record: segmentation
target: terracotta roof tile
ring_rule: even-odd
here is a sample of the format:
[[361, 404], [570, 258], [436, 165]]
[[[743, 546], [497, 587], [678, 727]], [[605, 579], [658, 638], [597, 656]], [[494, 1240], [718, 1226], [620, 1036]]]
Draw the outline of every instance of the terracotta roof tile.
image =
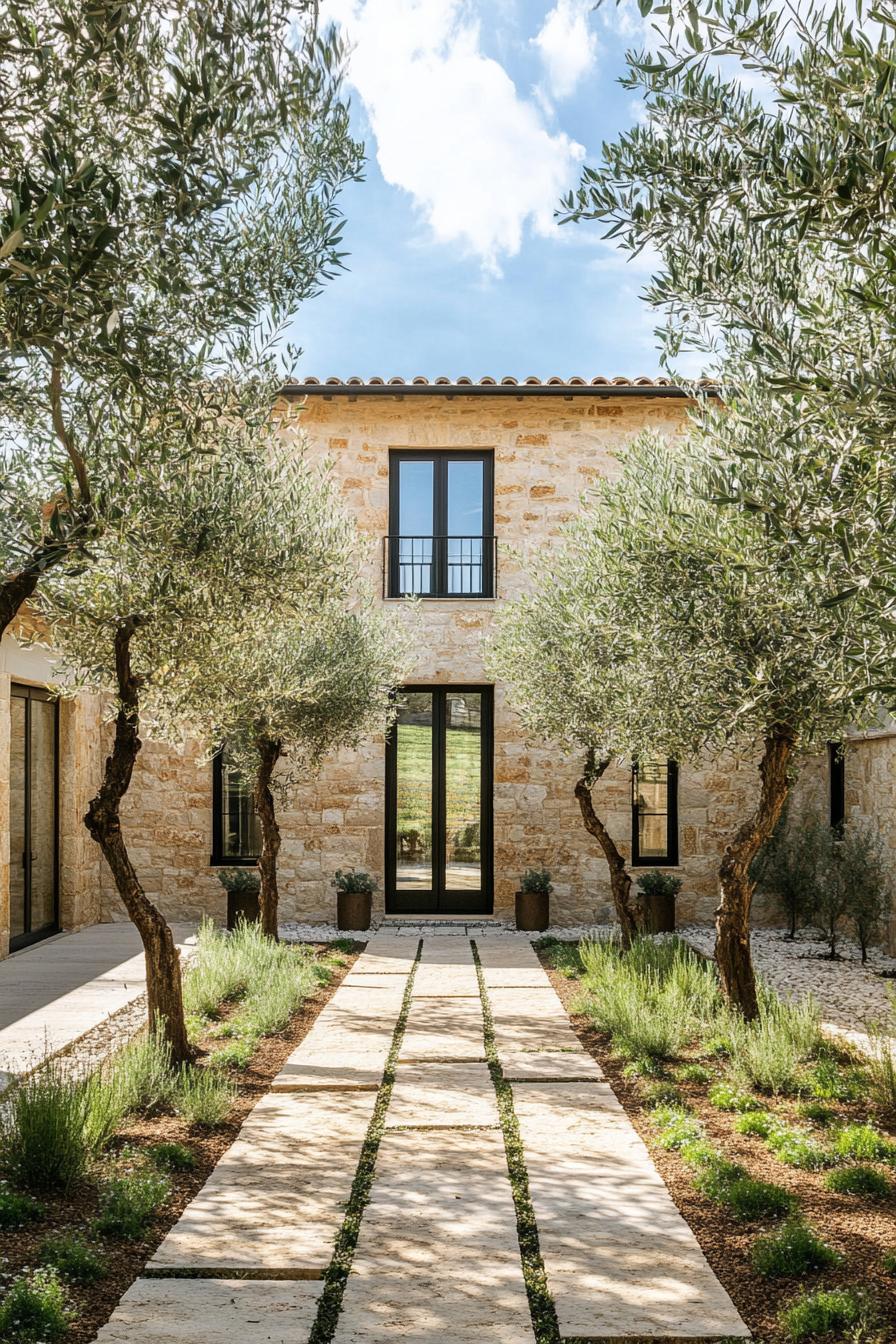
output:
[[467, 376], [452, 378], [442, 375], [431, 379], [419, 374], [408, 380], [398, 376], [387, 379], [376, 375], [366, 380], [356, 375], [344, 379], [332, 376], [322, 380], [309, 374], [302, 379], [287, 380], [281, 391], [287, 396], [321, 395], [362, 395], [368, 393], [400, 396], [410, 392], [418, 394], [423, 393], [467, 395], [473, 394], [522, 395], [529, 393], [563, 395], [612, 395], [616, 393], [675, 396], [692, 396], [693, 386], [713, 395], [717, 385], [711, 380], [700, 380], [691, 387], [680, 386], [663, 376], [610, 377], [598, 376], [588, 380], [579, 376], [564, 378], [554, 375], [543, 379], [533, 375], [520, 379], [508, 376], [497, 379], [491, 376], [482, 377], [477, 381]]

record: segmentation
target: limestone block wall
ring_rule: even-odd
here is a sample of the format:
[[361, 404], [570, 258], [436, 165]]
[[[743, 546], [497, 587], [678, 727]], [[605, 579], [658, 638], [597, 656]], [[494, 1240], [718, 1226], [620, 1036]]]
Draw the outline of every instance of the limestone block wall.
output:
[[[437, 684], [487, 683], [482, 648], [498, 604], [522, 590], [527, 557], [556, 542], [592, 482], [617, 470], [617, 453], [645, 426], [673, 436], [685, 423], [685, 407], [677, 401], [644, 399], [448, 398], [440, 397], [329, 399], [316, 395], [303, 406], [283, 406], [283, 434], [313, 461], [328, 461], [362, 533], [362, 565], [374, 593], [382, 595], [383, 538], [388, 530], [389, 449], [492, 448], [495, 459], [495, 529], [499, 539], [498, 600], [423, 600], [414, 614], [418, 658], [409, 681]], [[581, 764], [544, 745], [528, 743], [500, 685], [495, 692], [494, 820], [496, 914], [510, 914], [519, 877], [528, 865], [544, 863], [554, 873], [554, 921], [586, 924], [609, 916], [610, 898], [605, 865], [595, 843], [584, 830], [573, 792]], [[279, 805], [283, 841], [279, 869], [284, 919], [332, 919], [335, 905], [331, 880], [336, 867], [361, 866], [384, 878], [385, 764], [383, 740], [374, 738], [355, 751], [341, 752]], [[181, 749], [148, 742], [140, 758], [124, 817], [125, 831], [147, 890], [171, 916], [223, 918], [225, 896], [208, 862], [211, 843], [211, 770], [189, 744]], [[682, 767], [680, 777], [681, 918], [710, 920], [717, 902], [715, 877], [720, 851], [756, 792], [755, 764], [735, 758], [700, 768]], [[600, 781], [597, 798], [626, 854], [631, 850], [630, 773], [622, 764]], [[104, 917], [124, 915], [104, 874]]]
[[[328, 461], [361, 532], [361, 565], [373, 593], [382, 596], [383, 538], [388, 530], [389, 449], [492, 448], [495, 460], [495, 529], [499, 539], [498, 600], [422, 600], [413, 614], [397, 603], [401, 618], [416, 621], [417, 662], [408, 680], [426, 684], [486, 683], [482, 648], [499, 604], [523, 590], [527, 559], [553, 545], [593, 481], [616, 472], [618, 451], [646, 426], [672, 437], [683, 429], [686, 412], [683, 402], [645, 398], [436, 396], [328, 398], [323, 394], [281, 406], [283, 435], [315, 462]], [[549, 746], [527, 742], [502, 686], [495, 687], [494, 797], [495, 913], [510, 914], [519, 876], [530, 865], [544, 863], [553, 873], [556, 923], [589, 923], [609, 916], [610, 896], [604, 860], [583, 826], [572, 790], [582, 765]], [[340, 752], [280, 803], [282, 918], [330, 921], [334, 914], [333, 872], [340, 867], [358, 865], [384, 878], [385, 750], [382, 738], [372, 738], [356, 750]], [[135, 864], [148, 893], [171, 918], [225, 917], [226, 899], [211, 863], [212, 769], [193, 742], [176, 745], [147, 740], [123, 812], [123, 825]], [[61, 706], [62, 917], [65, 927], [126, 917], [99, 854], [82, 825], [83, 811], [99, 780], [111, 733], [98, 701], [87, 696]], [[758, 796], [758, 751], [696, 766], [681, 765], [679, 783], [681, 920], [710, 921], [717, 902], [716, 874], [721, 851]], [[896, 856], [896, 738], [855, 743], [847, 765], [847, 814], [878, 816]], [[8, 919], [8, 669], [0, 662], [0, 955]], [[620, 763], [599, 782], [594, 799], [624, 852], [631, 853], [630, 770]], [[755, 908], [756, 923], [779, 923], [778, 911], [760, 897]], [[800, 787], [809, 789], [813, 768], [824, 792], [824, 760], [804, 769]]]

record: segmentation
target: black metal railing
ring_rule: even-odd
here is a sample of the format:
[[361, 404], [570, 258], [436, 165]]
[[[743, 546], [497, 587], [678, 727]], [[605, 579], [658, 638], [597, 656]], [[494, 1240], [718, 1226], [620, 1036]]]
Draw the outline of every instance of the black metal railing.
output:
[[469, 597], [494, 597], [497, 572], [497, 539], [493, 536], [453, 536], [388, 536], [383, 538], [383, 569], [384, 597], [414, 596], [458, 598]]

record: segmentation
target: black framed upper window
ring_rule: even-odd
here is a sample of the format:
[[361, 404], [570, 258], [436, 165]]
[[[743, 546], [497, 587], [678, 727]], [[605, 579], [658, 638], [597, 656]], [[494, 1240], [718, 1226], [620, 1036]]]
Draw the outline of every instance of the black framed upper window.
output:
[[829, 742], [828, 747], [829, 769], [829, 822], [831, 827], [838, 830], [844, 826], [846, 816], [845, 799], [845, 756], [842, 742]]
[[634, 762], [632, 769], [632, 866], [673, 866], [678, 864], [678, 768], [674, 761], [656, 762]]
[[228, 761], [226, 749], [222, 748], [216, 754], [212, 761], [213, 806], [212, 865], [237, 866], [255, 864], [260, 851], [260, 835], [258, 819], [253, 807], [251, 787], [239, 770]]
[[384, 573], [386, 596], [455, 597], [494, 597], [495, 569], [495, 539], [493, 533], [493, 453], [440, 450], [428, 453], [394, 449], [390, 454], [390, 490], [389, 535], [386, 541]]

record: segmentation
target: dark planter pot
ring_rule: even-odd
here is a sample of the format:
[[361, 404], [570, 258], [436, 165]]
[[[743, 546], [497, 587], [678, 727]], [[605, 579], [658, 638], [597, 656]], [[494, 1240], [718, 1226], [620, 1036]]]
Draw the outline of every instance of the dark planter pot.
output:
[[341, 930], [364, 930], [369, 929], [371, 923], [372, 897], [370, 893], [349, 893], [337, 891], [337, 927]]
[[543, 931], [549, 926], [550, 898], [549, 893], [518, 891], [515, 896], [515, 906], [516, 928], [522, 931]]
[[675, 896], [671, 894], [663, 894], [653, 893], [646, 896], [645, 901], [645, 912], [647, 929], [647, 933], [670, 933], [675, 931], [676, 923]]
[[257, 922], [260, 917], [259, 897], [257, 893], [249, 893], [235, 894], [227, 892], [227, 930], [233, 930], [240, 921], [248, 922]]

